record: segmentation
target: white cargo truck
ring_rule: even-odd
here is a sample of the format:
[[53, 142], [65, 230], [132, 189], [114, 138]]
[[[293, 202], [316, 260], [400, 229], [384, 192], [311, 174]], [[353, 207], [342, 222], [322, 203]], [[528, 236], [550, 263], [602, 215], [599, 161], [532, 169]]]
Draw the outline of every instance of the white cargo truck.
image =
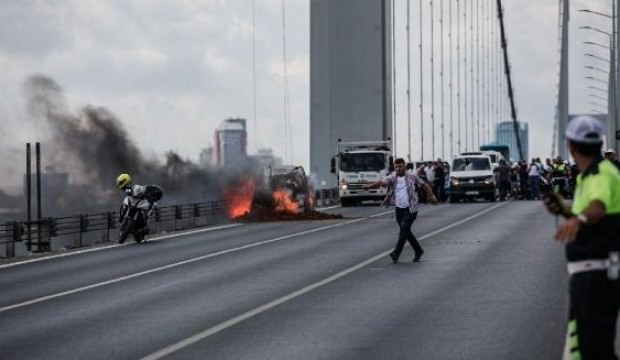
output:
[[387, 188], [382, 188], [366, 190], [362, 189], [363, 184], [375, 182], [393, 171], [393, 158], [390, 141], [372, 141], [344, 142], [339, 141], [337, 144], [337, 154], [331, 159], [331, 173], [336, 174], [339, 191], [339, 195], [342, 206], [348, 206], [357, 205], [366, 200], [381, 200], [387, 195]]

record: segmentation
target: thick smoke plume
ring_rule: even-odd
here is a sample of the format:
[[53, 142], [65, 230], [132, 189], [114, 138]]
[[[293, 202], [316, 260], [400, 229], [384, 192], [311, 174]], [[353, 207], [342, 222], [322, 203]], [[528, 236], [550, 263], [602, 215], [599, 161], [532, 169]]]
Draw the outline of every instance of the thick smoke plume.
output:
[[[68, 173], [71, 185], [67, 191], [53, 194], [46, 194], [43, 202], [45, 216], [57, 216], [69, 213], [112, 210], [117, 208], [121, 197], [115, 186], [115, 180], [118, 174], [126, 172], [131, 174], [137, 184], [157, 184], [165, 190], [162, 205], [204, 201], [218, 198], [221, 188], [245, 175], [260, 177], [260, 171], [250, 163], [235, 165], [235, 170], [205, 169], [171, 151], [167, 152], [164, 161], [143, 154], [116, 115], [104, 107], [88, 105], [75, 112], [69, 111], [61, 87], [52, 79], [43, 75], [34, 75], [26, 81], [23, 88], [29, 113], [32, 119], [37, 122], [37, 128], [47, 132], [46, 141], [42, 142], [43, 167]], [[157, 140], [165, 146], [166, 138]], [[186, 129], [190, 132], [196, 129]]]

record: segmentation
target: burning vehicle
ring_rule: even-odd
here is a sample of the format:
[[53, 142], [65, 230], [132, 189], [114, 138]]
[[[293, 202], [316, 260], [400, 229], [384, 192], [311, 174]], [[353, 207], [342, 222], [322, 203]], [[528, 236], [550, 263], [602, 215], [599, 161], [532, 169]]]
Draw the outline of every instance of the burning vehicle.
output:
[[228, 205], [228, 216], [232, 219], [251, 221], [309, 220], [338, 219], [342, 215], [322, 213], [314, 210], [314, 191], [302, 166], [280, 166], [267, 168], [262, 178], [258, 179], [249, 176], [225, 189], [222, 196]]
[[289, 199], [304, 211], [311, 211], [314, 207], [314, 193], [312, 187], [309, 182], [303, 167], [301, 166], [281, 166], [279, 167], [269, 168], [269, 185], [272, 191], [278, 194], [277, 196], [281, 197], [283, 201]]

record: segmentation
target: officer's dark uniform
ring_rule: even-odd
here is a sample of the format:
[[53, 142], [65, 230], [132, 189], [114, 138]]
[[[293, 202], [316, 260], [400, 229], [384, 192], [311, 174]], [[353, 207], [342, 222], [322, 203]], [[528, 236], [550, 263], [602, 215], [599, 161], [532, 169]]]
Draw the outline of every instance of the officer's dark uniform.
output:
[[598, 200], [605, 205], [606, 215], [597, 223], [580, 225], [575, 241], [566, 245], [566, 255], [570, 270], [571, 264], [582, 265], [581, 271], [573, 273], [570, 278], [570, 300], [569, 345], [571, 352], [571, 359], [596, 360], [618, 359], [614, 354], [614, 343], [616, 322], [620, 308], [620, 280], [609, 280], [606, 269], [588, 270], [583, 267], [589, 261], [598, 263], [608, 259], [610, 251], [620, 251], [620, 172], [610, 161], [599, 158], [593, 160], [591, 166], [578, 176], [573, 203], [571, 210], [573, 214], [581, 214], [592, 201]]

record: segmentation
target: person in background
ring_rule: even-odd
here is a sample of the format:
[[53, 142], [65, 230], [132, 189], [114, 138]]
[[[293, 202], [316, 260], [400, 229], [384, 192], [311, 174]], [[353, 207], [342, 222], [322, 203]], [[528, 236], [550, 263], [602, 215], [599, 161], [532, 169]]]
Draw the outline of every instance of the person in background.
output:
[[536, 159], [532, 159], [532, 161], [528, 168], [528, 172], [530, 191], [530, 199], [540, 199], [540, 179], [541, 173], [540, 168], [536, 161]]
[[434, 168], [434, 173], [435, 177], [433, 183], [434, 194], [435, 194], [437, 198], [441, 201], [445, 198], [444, 194], [445, 180], [445, 171], [443, 163], [441, 158], [438, 158]]
[[511, 169], [504, 159], [501, 159], [498, 167], [496, 170], [498, 174], [497, 176], [499, 183], [500, 201], [505, 201], [510, 192], [511, 184], [510, 179], [511, 173]]
[[527, 162], [524, 160], [520, 160], [519, 163], [519, 169], [518, 167], [519, 176], [521, 199], [525, 200], [529, 197], [528, 194], [528, 184], [529, 180], [528, 167]]
[[606, 159], [613, 163], [619, 170], [620, 168], [620, 161], [618, 161], [618, 158], [615, 151], [614, 150], [610, 148], [611, 149], [607, 149], [604, 154]]
[[[430, 162], [427, 162], [425, 167], [424, 169], [426, 176], [427, 181], [431, 186], [432, 187], [434, 183], [435, 179], [435, 167], [434, 163], [429, 161]], [[437, 195], [434, 191], [433, 193], [437, 196]]]

